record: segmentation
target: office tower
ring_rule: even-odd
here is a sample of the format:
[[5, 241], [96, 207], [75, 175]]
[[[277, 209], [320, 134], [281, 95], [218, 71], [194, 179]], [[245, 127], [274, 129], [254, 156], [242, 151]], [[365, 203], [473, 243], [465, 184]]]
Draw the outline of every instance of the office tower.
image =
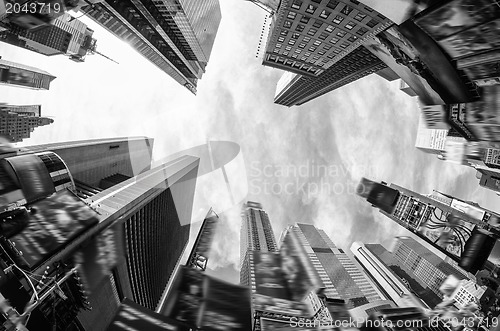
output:
[[53, 55], [62, 54], [69, 56], [70, 59], [79, 62], [83, 62], [87, 53], [91, 53], [95, 51], [96, 45], [96, 39], [92, 37], [94, 31], [87, 27], [84, 23], [79, 20], [72, 17], [68, 14], [63, 14], [55, 19], [49, 24], [41, 28], [28, 30], [15, 25], [10, 25], [8, 30], [0, 33], [0, 41], [1, 41], [49, 56]]
[[[290, 107], [296, 105], [301, 105], [329, 92], [348, 84], [372, 73], [376, 73], [387, 68], [385, 64], [363, 46], [359, 46], [351, 52], [316, 77], [295, 74], [290, 72], [283, 74], [278, 83], [275, 96], [274, 102], [278, 104]], [[326, 47], [330, 47], [327, 43]]]
[[459, 279], [468, 279], [465, 275], [454, 267], [446, 262], [434, 253], [411, 237], [396, 237], [395, 244], [393, 250], [394, 262], [403, 270], [415, 281], [424, 288], [427, 295], [423, 299], [431, 307], [442, 301], [442, 295], [439, 290], [440, 287], [449, 275], [453, 275]]
[[240, 284], [255, 287], [252, 283], [251, 266], [253, 264], [252, 251], [269, 252], [278, 252], [276, 241], [268, 215], [262, 208], [262, 204], [255, 202], [249, 201], [243, 205], [241, 214], [242, 218], [242, 222], [240, 240], [240, 263], [241, 267], [240, 276]]
[[305, 248], [314, 267], [320, 276], [325, 286], [324, 295], [329, 299], [340, 299], [344, 300], [349, 311], [353, 317], [365, 317], [374, 311], [384, 308], [394, 307], [394, 305], [392, 301], [386, 299], [371, 280], [367, 277], [362, 268], [357, 262], [353, 260], [341, 249], [336, 246], [323, 230], [318, 229], [313, 225], [299, 223], [287, 229], [296, 233], [302, 244]]
[[123, 1], [117, 1], [107, 0], [91, 6], [81, 8], [87, 15], [104, 28], [132, 46], [136, 50], [179, 83], [189, 89], [192, 93], [196, 94], [197, 80], [202, 77], [209, 59], [221, 17], [219, 0], [206, 0], [152, 1], [148, 0], [136, 1], [129, 0]]
[[431, 195], [426, 196], [393, 184], [389, 186], [384, 182], [379, 183], [363, 178], [358, 187], [358, 194], [388, 217], [415, 234], [437, 249], [457, 262], [465, 270], [472, 273], [477, 272], [482, 266], [493, 248], [498, 231], [496, 226], [499, 222], [500, 215], [492, 211], [484, 209], [475, 203], [461, 200], [455, 197], [438, 192], [441, 197], [446, 197], [445, 202], [435, 198]]
[[331, 0], [327, 1], [309, 0], [282, 1], [271, 25], [271, 32], [266, 47], [263, 65], [269, 66], [311, 77], [316, 77], [341, 59], [362, 44], [363, 40], [371, 38], [375, 34], [385, 29], [393, 23], [382, 15], [358, 2]]
[[[363, 47], [357, 51], [363, 42], [393, 24], [390, 20], [372, 9], [356, 1], [339, 1], [295, 0], [297, 1], [282, 2], [273, 20], [264, 58], [263, 65], [269, 66], [285, 70], [295, 74], [285, 74], [277, 86], [275, 102], [286, 106], [299, 105], [369, 74], [387, 68], [385, 64]], [[340, 63], [344, 57], [349, 57]], [[349, 55], [356, 50], [355, 54]]]
[[[46, 153], [53, 148], [67, 157], [60, 162], [68, 174], [74, 167], [76, 176], [83, 180], [87, 179], [97, 182], [108, 178], [114, 167], [125, 174], [116, 180], [114, 185], [107, 188], [94, 187], [83, 201], [96, 212], [96, 222], [83, 233], [64, 244], [63, 248], [44, 257], [30, 272], [41, 275], [47, 267], [54, 268], [62, 262], [67, 264], [76, 263], [80, 266], [79, 275], [89, 293], [87, 300], [94, 310], [80, 312], [77, 319], [71, 322], [84, 330], [105, 330], [115, 315], [122, 300], [126, 297], [151, 310], [161, 309], [165, 290], [173, 271], [179, 263], [188, 241], [193, 199], [199, 158], [185, 156], [151, 169], [139, 167], [140, 171], [134, 171], [133, 159], [141, 157], [150, 159], [142, 163], [150, 162], [151, 140], [146, 138], [133, 138], [128, 145], [126, 139], [95, 141], [63, 143], [30, 148], [33, 154], [24, 148], [16, 158], [23, 158]], [[95, 147], [97, 155], [86, 164], [90, 171], [76, 167], [79, 160], [72, 160]], [[61, 169], [48, 159], [45, 163], [54, 171], [54, 181]], [[111, 156], [107, 161], [99, 162], [99, 157]], [[49, 302], [48, 316], [53, 313]], [[126, 174], [136, 175], [129, 179]]]
[[55, 120], [45, 117], [41, 117], [41, 105], [35, 105], [19, 106], [11, 105], [0, 105], [0, 134], [13, 142], [19, 142], [26, 138], [30, 138], [30, 133], [33, 132], [36, 127], [52, 124]]
[[426, 305], [412, 294], [412, 292], [405, 282], [392, 271], [389, 266], [381, 258], [384, 252], [390, 253], [382, 246], [378, 244], [368, 244], [366, 245], [360, 242], [354, 242], [350, 249], [356, 259], [363, 267], [372, 280], [377, 284], [379, 289], [389, 298], [401, 307], [415, 306], [423, 308], [426, 308]]
[[138, 175], [150, 169], [152, 157], [153, 139], [144, 137], [127, 137], [123, 138], [113, 138], [86, 140], [30, 146], [19, 148], [19, 153], [28, 153], [49, 150], [58, 154], [65, 162], [70, 170], [78, 188], [91, 187], [105, 189], [109, 187], [109, 181], [124, 180]]
[[56, 78], [47, 72], [37, 68], [1, 59], [0, 56], [0, 84], [16, 86], [42, 90], [49, 90], [50, 82]]

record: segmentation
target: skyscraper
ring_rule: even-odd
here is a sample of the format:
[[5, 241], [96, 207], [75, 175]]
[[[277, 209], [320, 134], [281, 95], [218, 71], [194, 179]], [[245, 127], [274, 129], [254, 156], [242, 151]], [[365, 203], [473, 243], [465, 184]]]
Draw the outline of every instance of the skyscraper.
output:
[[460, 264], [463, 269], [469, 272], [475, 273], [481, 268], [491, 251], [498, 235], [498, 226], [500, 215], [494, 212], [483, 208], [473, 202], [465, 201], [436, 191], [429, 195], [423, 195], [393, 184], [389, 186], [384, 182], [379, 183], [363, 178], [358, 187], [358, 194], [391, 219], [415, 234], [434, 247]]
[[384, 63], [362, 46], [363, 42], [393, 24], [390, 20], [372, 9], [356, 1], [338, 1], [299, 0], [295, 1], [282, 2], [273, 20], [262, 65], [270, 66], [288, 71], [294, 74], [284, 74], [277, 86], [275, 98], [275, 103], [287, 106], [300, 105], [317, 97], [367, 75], [388, 68]]
[[363, 266], [366, 271], [375, 282], [385, 295], [393, 301], [399, 306], [403, 307], [410, 306], [420, 306], [422, 309], [427, 307], [417, 299], [413, 298], [413, 294], [408, 285], [403, 282], [401, 278], [396, 275], [393, 270], [390, 269], [390, 266], [383, 261], [384, 254], [391, 254], [384, 247], [379, 244], [365, 244], [358, 242], [354, 242], [350, 248], [356, 259]]
[[327, 69], [362, 44], [362, 41], [369, 38], [393, 24], [389, 19], [357, 1], [344, 1], [331, 0], [327, 1], [311, 0], [294, 0], [292, 1], [282, 1], [273, 20], [264, 58], [263, 65], [269, 66], [311, 77], [317, 77]]
[[221, 17], [219, 0], [206, 0], [152, 1], [148, 0], [138, 1], [117, 1], [107, 0], [93, 6], [88, 6], [81, 8], [88, 16], [119, 38], [125, 41], [154, 64], [192, 92], [196, 93], [197, 80], [201, 78], [204, 72], [210, 56]]
[[84, 23], [79, 20], [72, 17], [68, 14], [64, 14], [52, 20], [52, 23], [41, 28], [33, 30], [29, 30], [12, 24], [9, 25], [9, 29], [0, 33], [0, 40], [7, 43], [40, 53], [48, 56], [60, 54], [64, 54], [70, 57], [70, 59], [79, 62], [83, 62], [88, 52], [95, 52], [96, 40], [92, 36], [94, 31], [87, 27]]
[[[89, 187], [83, 201], [97, 213], [98, 221], [78, 236], [64, 243], [63, 248], [43, 257], [30, 272], [41, 275], [46, 270], [52, 270], [62, 263], [79, 265], [79, 272], [87, 290], [92, 290], [87, 300], [94, 310], [80, 312], [77, 319], [69, 322], [84, 330], [105, 330], [117, 311], [122, 300], [126, 297], [151, 310], [160, 309], [164, 292], [173, 271], [179, 263], [188, 241], [193, 199], [199, 159], [191, 156], [185, 156], [151, 169], [142, 166], [151, 161], [151, 140], [146, 138], [132, 138], [128, 144], [126, 139], [112, 139], [65, 143], [34, 147], [19, 151], [20, 155], [5, 159], [8, 164], [12, 164], [14, 171], [22, 171], [23, 162], [10, 162], [10, 159], [31, 157], [34, 151], [53, 173], [52, 179], [56, 186], [63, 165], [71, 179], [70, 171], [75, 168], [75, 176], [91, 183], [82, 183]], [[44, 323], [52, 323], [49, 318], [54, 311], [48, 299], [38, 304], [48, 310], [42, 312]], [[94, 148], [97, 153], [79, 168], [79, 160]], [[64, 161], [54, 152], [52, 160], [44, 156], [51, 148], [66, 156]], [[89, 184], [100, 183], [104, 180], [112, 184], [107, 188], [95, 187]], [[115, 169], [124, 175], [110, 180]], [[140, 166], [137, 171], [132, 164], [137, 157]], [[56, 156], [60, 161], [58, 165], [52, 161]], [[32, 255], [25, 252], [25, 259]]]
[[330, 299], [340, 299], [344, 300], [349, 311], [354, 317], [366, 317], [372, 312], [384, 308], [389, 308], [394, 306], [393, 302], [387, 299], [376, 286], [367, 276], [360, 265], [346, 254], [343, 249], [338, 248], [326, 234], [323, 230], [317, 229], [314, 225], [298, 223], [287, 230], [295, 232], [298, 236], [306, 250], [313, 265], [320, 276], [325, 286], [324, 295]]
[[153, 144], [153, 139], [144, 137], [125, 137], [123, 138], [113, 138], [86, 140], [30, 146], [19, 148], [19, 153], [29, 153], [50, 150], [58, 154], [66, 163], [78, 187], [83, 187], [88, 186], [103, 189], [102, 185], [107, 185], [105, 182], [119, 177], [123, 180], [131, 178], [151, 169], [151, 165]]
[[30, 133], [33, 132], [36, 127], [52, 124], [55, 120], [45, 117], [41, 117], [41, 105], [35, 105], [20, 106], [10, 105], [0, 105], [0, 134], [6, 137], [13, 142], [19, 142], [26, 138], [30, 138]]
[[262, 204], [255, 202], [249, 201], [243, 205], [241, 214], [242, 218], [242, 222], [240, 240], [240, 263], [241, 267], [240, 276], [240, 284], [249, 286], [252, 284], [251, 265], [253, 263], [251, 255], [251, 251], [272, 252], [278, 252], [276, 241], [268, 215], [262, 208]]
[[363, 46], [359, 46], [354, 50], [324, 71], [316, 77], [311, 77], [304, 75], [295, 74], [290, 72], [283, 75], [277, 85], [274, 102], [278, 104], [290, 107], [296, 105], [301, 105], [318, 97], [350, 83], [370, 74], [378, 72], [387, 68], [385, 64]]
[[47, 72], [37, 68], [1, 59], [0, 56], [0, 84], [4, 84], [9, 85], [29, 88], [41, 90], [49, 90], [50, 82], [56, 78]]

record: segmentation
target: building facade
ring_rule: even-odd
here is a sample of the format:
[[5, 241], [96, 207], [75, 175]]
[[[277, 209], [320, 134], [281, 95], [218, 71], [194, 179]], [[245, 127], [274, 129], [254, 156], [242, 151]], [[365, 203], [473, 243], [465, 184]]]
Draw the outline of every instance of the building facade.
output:
[[51, 81], [55, 79], [56, 77], [43, 70], [25, 65], [1, 59], [0, 56], [0, 84], [42, 90], [48, 90], [50, 86]]
[[296, 105], [301, 105], [318, 97], [350, 83], [370, 74], [378, 72], [387, 68], [385, 64], [363, 46], [359, 46], [316, 77], [312, 77], [291, 73], [285, 73], [278, 83], [274, 102], [278, 104], [290, 107]]
[[11, 105], [0, 105], [0, 135], [8, 138], [12, 142], [19, 142], [30, 137], [31, 132], [33, 132], [36, 127], [52, 124], [54, 120], [47, 117], [41, 117], [41, 105], [35, 105], [19, 106]]
[[385, 17], [357, 1], [317, 0], [285, 0], [280, 3], [277, 13], [273, 18], [271, 30], [267, 44], [263, 64], [299, 74], [314, 77], [318, 76], [342, 58], [361, 45], [362, 41], [385, 29], [393, 23]]
[[193, 93], [196, 93], [197, 80], [202, 77], [209, 59], [221, 17], [219, 0], [209, 0], [153, 1], [149, 0], [137, 1], [130, 0], [124, 1], [116, 1], [106, 0], [92, 6], [88, 6], [81, 8], [88, 16], [107, 30], [130, 45], [155, 65]]

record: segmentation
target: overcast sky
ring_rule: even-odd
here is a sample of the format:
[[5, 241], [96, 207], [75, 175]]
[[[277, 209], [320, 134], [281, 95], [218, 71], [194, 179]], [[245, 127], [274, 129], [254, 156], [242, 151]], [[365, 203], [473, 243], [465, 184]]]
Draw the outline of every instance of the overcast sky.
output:
[[[298, 222], [313, 223], [327, 232], [338, 246], [348, 250], [353, 240], [368, 243], [380, 242], [388, 247], [395, 235], [406, 233], [402, 229], [353, 193], [356, 185], [362, 176], [397, 184], [422, 193], [429, 193], [434, 189], [476, 202], [490, 209], [497, 209], [498, 198], [493, 192], [480, 188], [473, 169], [443, 162], [414, 148], [419, 115], [416, 100], [398, 90], [398, 82], [388, 82], [375, 75], [369, 76], [299, 107], [286, 108], [273, 103], [276, 83], [284, 72], [261, 65], [262, 60], [255, 56], [266, 13], [253, 4], [240, 0], [221, 0], [222, 20], [206, 72], [198, 86], [198, 96], [194, 95], [146, 60], [125, 43], [118, 40], [85, 17], [80, 18], [93, 29], [98, 42], [98, 50], [119, 62], [115, 64], [97, 55], [87, 57], [85, 63], [75, 63], [62, 56], [48, 57], [0, 43], [0, 54], [4, 59], [39, 67], [57, 76], [48, 92], [0, 86], [0, 101], [15, 104], [42, 104], [42, 115], [54, 117], [54, 124], [38, 128], [22, 145], [84, 139], [143, 135], [155, 138], [154, 158], [159, 159], [183, 149], [205, 143], [209, 140], [229, 140], [240, 144], [247, 178], [232, 178], [248, 189], [247, 200], [260, 201], [269, 215], [277, 237], [286, 226]], [[220, 278], [238, 282], [240, 216], [239, 205], [223, 214], [224, 225], [217, 235], [209, 265]]]

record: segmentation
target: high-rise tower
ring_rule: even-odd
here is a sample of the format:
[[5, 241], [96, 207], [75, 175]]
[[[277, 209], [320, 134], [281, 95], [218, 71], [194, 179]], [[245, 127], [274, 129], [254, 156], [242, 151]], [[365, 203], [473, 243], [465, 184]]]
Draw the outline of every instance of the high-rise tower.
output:
[[19, 142], [30, 137], [30, 133], [33, 132], [36, 127], [52, 124], [54, 120], [47, 117], [41, 117], [41, 105], [35, 105], [19, 106], [11, 105], [0, 105], [0, 134], [6, 137], [13, 142]]
[[1, 59], [0, 56], [0, 84], [4, 84], [9, 85], [29, 88], [41, 90], [49, 90], [50, 82], [56, 78], [56, 77], [43, 70], [25, 65]]
[[296, 232], [309, 254], [309, 257], [320, 276], [325, 286], [324, 294], [331, 299], [343, 299], [346, 303], [346, 307], [356, 316], [367, 314], [378, 309], [392, 307], [392, 302], [386, 299], [371, 280], [368, 279], [361, 266], [350, 258], [344, 251], [336, 246], [323, 230], [318, 229], [313, 225], [299, 223], [287, 230]]
[[87, 52], [95, 52], [96, 41], [93, 37], [93, 30], [89, 29], [86, 24], [72, 17], [68, 14], [63, 14], [53, 20], [50, 24], [38, 29], [31, 30], [25, 29], [16, 25], [9, 25], [9, 29], [0, 33], [0, 41], [1, 41], [49, 56], [60, 54], [64, 54], [70, 57], [70, 59], [79, 62], [83, 62]]
[[240, 279], [240, 284], [249, 286], [252, 283], [250, 274], [251, 270], [250, 265], [252, 262], [251, 251], [272, 252], [277, 252], [277, 244], [268, 215], [262, 208], [260, 203], [248, 201], [247, 203], [243, 205], [241, 216], [242, 216], [242, 221], [240, 241], [240, 262], [241, 266]]
[[168, 74], [179, 83], [189, 89], [192, 93], [196, 93], [197, 80], [202, 77], [209, 59], [221, 18], [219, 0], [178, 0], [158, 1], [144, 0], [138, 1], [130, 0], [122, 1], [106, 0], [92, 6], [88, 6], [81, 8], [88, 16], [119, 38], [125, 41], [159, 68]]
[[[123, 138], [52, 144], [27, 148], [16, 151], [20, 154], [1, 161], [13, 168], [6, 173], [11, 177], [24, 178], [27, 173], [33, 176], [33, 171], [26, 170], [28, 160], [38, 160], [36, 171], [47, 167], [45, 178], [50, 179], [53, 184], [33, 185], [29, 179], [10, 185], [7, 193], [16, 191], [16, 185], [21, 185], [21, 190], [25, 197], [30, 194], [23, 203], [30, 210], [46, 212], [35, 204], [44, 202], [40, 193], [41, 187], [55, 188], [62, 194], [69, 189], [73, 192], [64, 196], [72, 196], [71, 203], [76, 204], [75, 194], [97, 213], [96, 221], [77, 236], [62, 243], [60, 249], [34, 256], [33, 251], [42, 250], [32, 241], [40, 240], [37, 233], [21, 232], [23, 237], [32, 238], [21, 242], [25, 244], [15, 246], [24, 250], [24, 258], [30, 261], [38, 257], [30, 266], [30, 274], [41, 275], [47, 270], [55, 270], [62, 264], [77, 265], [86, 289], [91, 291], [87, 299], [93, 310], [80, 312], [74, 320], [56, 321], [59, 328], [71, 326], [86, 330], [105, 330], [117, 312], [121, 301], [126, 297], [151, 310], [161, 309], [163, 296], [171, 276], [179, 262], [188, 242], [193, 200], [199, 159], [191, 156], [184, 156], [150, 169], [152, 140], [145, 138]], [[53, 307], [51, 301], [60, 298], [56, 296], [36, 304], [40, 307], [30, 321], [52, 325]], [[63, 218], [75, 208], [72, 204], [68, 210], [54, 211]], [[31, 295], [31, 286], [25, 286], [28, 300]], [[11, 209], [22, 200], [7, 206]], [[75, 170], [75, 187], [71, 173]], [[58, 185], [65, 179], [65, 186]], [[19, 196], [11, 193], [11, 199]]]

